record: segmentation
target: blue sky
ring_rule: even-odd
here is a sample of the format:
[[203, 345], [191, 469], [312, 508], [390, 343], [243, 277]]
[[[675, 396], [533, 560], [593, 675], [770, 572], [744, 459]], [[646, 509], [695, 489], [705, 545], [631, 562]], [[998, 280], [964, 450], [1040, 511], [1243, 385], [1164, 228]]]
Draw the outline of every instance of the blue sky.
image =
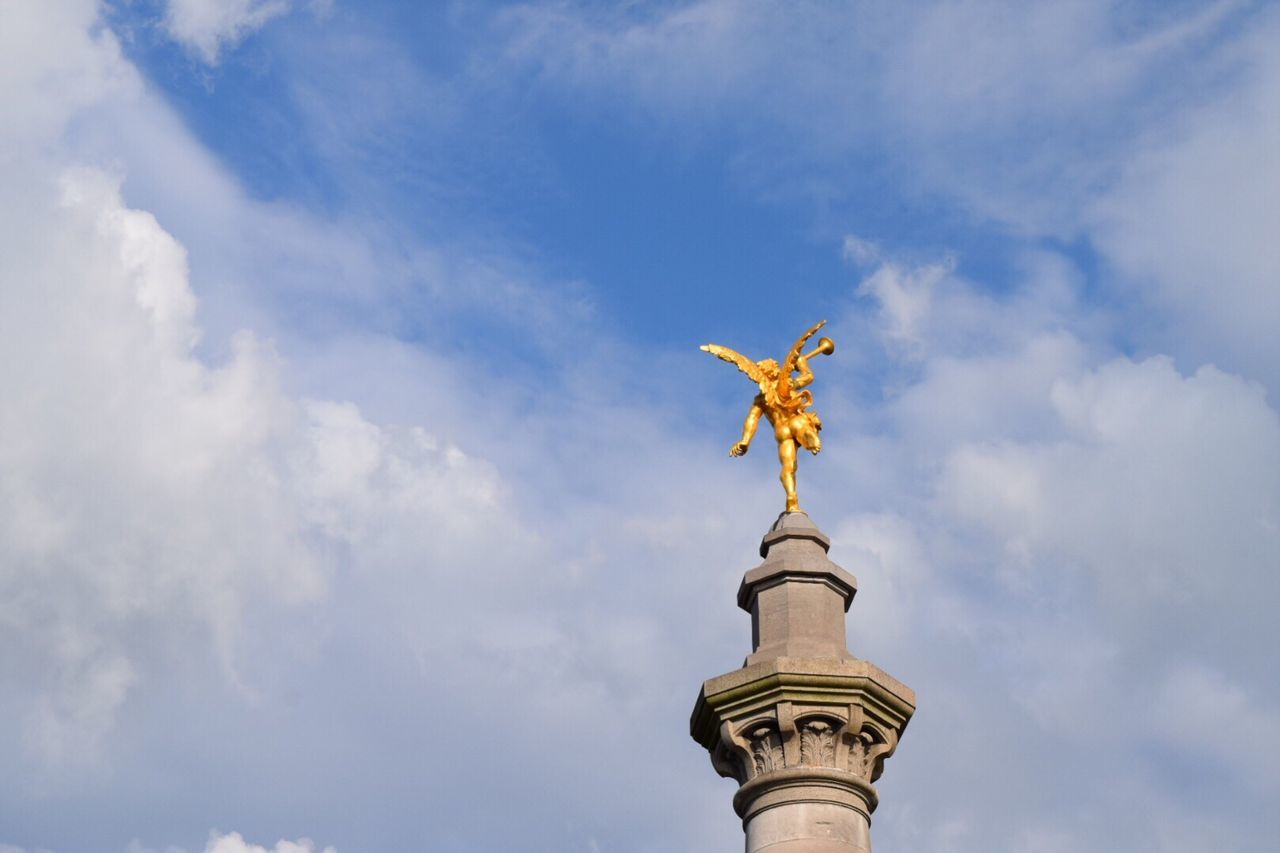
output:
[[710, 340], [774, 358], [821, 317], [839, 348], [819, 365], [815, 394], [825, 422], [823, 455], [800, 462], [801, 498], [861, 587], [849, 619], [851, 648], [916, 688], [921, 706], [882, 779], [874, 829], [878, 851], [1264, 850], [1276, 835], [1280, 721], [1274, 604], [1280, 594], [1280, 249], [1280, 16], [1270, 3], [903, 3], [415, 4], [334, 0], [72, 0], [5, 6], [0, 60], [0, 594], [0, 853], [466, 850], [665, 851], [737, 847], [732, 791], [685, 732], [700, 680], [735, 668], [749, 649], [749, 626], [733, 595], [782, 499], [768, 447], [729, 459], [752, 388], [696, 347]]

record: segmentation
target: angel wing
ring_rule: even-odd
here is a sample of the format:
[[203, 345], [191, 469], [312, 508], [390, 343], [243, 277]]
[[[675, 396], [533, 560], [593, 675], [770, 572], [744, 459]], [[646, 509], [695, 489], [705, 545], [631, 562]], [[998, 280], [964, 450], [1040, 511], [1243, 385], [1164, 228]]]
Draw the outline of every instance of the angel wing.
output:
[[700, 347], [701, 350], [711, 353], [722, 360], [736, 365], [738, 369], [758, 384], [766, 381], [766, 377], [754, 361], [727, 347], [714, 344], [707, 344]]
[[794, 344], [781, 368], [778, 383], [778, 391], [780, 398], [785, 399], [789, 397], [792, 391], [791, 374], [796, 368], [796, 362], [800, 355], [803, 347], [813, 335], [826, 325], [827, 320], [821, 320], [805, 332]]

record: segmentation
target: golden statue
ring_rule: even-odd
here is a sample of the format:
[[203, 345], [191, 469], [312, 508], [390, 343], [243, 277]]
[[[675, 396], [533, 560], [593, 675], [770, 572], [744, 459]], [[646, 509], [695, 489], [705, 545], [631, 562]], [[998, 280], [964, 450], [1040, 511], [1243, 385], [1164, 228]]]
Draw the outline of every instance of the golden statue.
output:
[[816, 412], [807, 411], [813, 402], [812, 392], [804, 389], [815, 379], [807, 361], [815, 355], [833, 353], [836, 345], [829, 337], [820, 338], [817, 348], [808, 354], [802, 354], [801, 350], [808, 340], [827, 323], [824, 319], [812, 327], [797, 340], [781, 367], [773, 358], [755, 362], [731, 349], [714, 344], [703, 345], [701, 349], [735, 365], [758, 385], [760, 392], [755, 398], [745, 421], [741, 440], [729, 450], [732, 457], [746, 454], [762, 415], [773, 427], [781, 466], [780, 478], [786, 493], [786, 512], [799, 511], [796, 489], [797, 444], [816, 455], [821, 451], [820, 431], [823, 424]]

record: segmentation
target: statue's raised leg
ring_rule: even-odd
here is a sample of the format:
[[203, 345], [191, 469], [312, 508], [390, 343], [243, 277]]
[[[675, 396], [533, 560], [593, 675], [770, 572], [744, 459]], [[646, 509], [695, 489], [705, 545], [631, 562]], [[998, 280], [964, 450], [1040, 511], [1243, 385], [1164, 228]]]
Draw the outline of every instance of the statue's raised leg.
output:
[[803, 413], [794, 417], [789, 423], [790, 432], [798, 441], [799, 445], [814, 454], [818, 454], [821, 449], [821, 440], [819, 434], [821, 427], [821, 422], [817, 415], [812, 413]]

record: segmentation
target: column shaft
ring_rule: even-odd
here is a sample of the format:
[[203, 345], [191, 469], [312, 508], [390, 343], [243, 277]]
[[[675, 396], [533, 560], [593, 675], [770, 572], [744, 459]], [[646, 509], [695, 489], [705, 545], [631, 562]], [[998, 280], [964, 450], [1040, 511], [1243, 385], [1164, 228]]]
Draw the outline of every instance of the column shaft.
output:
[[864, 813], [840, 804], [825, 802], [790, 802], [755, 813], [745, 824], [746, 853], [871, 853], [869, 820]]

